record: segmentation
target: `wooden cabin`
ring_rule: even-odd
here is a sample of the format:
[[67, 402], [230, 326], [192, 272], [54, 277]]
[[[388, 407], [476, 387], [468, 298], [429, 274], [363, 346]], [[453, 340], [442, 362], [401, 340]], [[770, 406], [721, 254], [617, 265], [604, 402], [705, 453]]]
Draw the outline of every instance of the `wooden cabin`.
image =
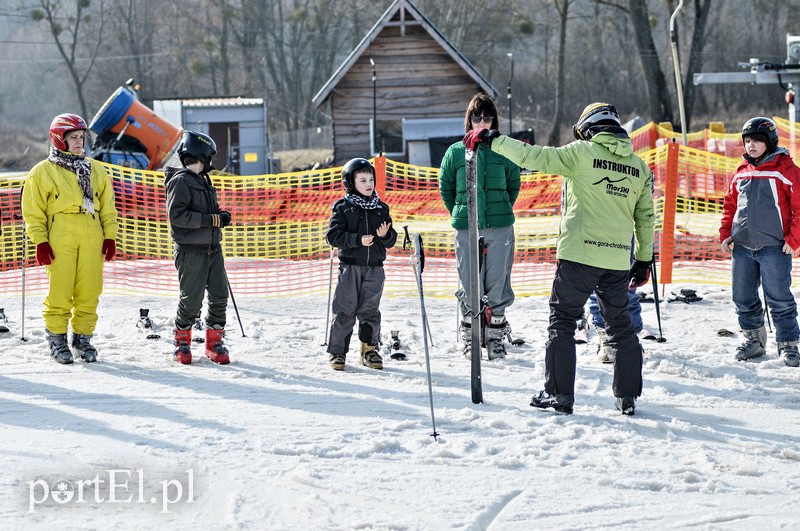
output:
[[[407, 131], [415, 130], [414, 141], [419, 143], [420, 124], [438, 138], [464, 136], [463, 119], [468, 102], [476, 92], [483, 91], [497, 99], [497, 91], [473, 66], [409, 0], [395, 0], [369, 32], [314, 97], [312, 101], [318, 108], [330, 99], [331, 107], [335, 164], [342, 164], [354, 157], [370, 157], [380, 153], [397, 160], [418, 163], [409, 159], [408, 141], [413, 135]], [[428, 165], [438, 165], [437, 159]]]

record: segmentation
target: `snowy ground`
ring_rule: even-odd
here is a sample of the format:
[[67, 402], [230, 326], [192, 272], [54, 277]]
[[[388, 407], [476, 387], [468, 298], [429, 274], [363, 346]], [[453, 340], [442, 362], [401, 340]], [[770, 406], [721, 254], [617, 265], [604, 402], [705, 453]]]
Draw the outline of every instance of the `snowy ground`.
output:
[[[579, 348], [576, 406], [572, 417], [534, 410], [528, 405], [532, 393], [542, 387], [547, 298], [519, 298], [507, 315], [528, 344], [510, 348], [507, 360], [483, 363], [484, 404], [471, 404], [468, 362], [457, 353], [453, 300], [426, 299], [434, 345], [430, 348], [437, 440], [432, 435], [418, 298], [384, 299], [384, 334], [397, 327], [411, 350], [408, 362], [387, 361], [382, 372], [350, 364], [343, 373], [330, 370], [322, 346], [326, 297], [269, 300], [237, 298], [247, 337], [241, 336], [231, 307], [228, 339], [233, 363], [215, 367], [195, 344], [195, 365], [180, 366], [171, 361], [167, 327], [175, 302], [169, 298], [102, 297], [96, 343], [101, 354], [98, 363], [61, 366], [48, 359], [40, 314], [41, 297], [28, 297], [27, 342], [21, 342], [18, 302], [2, 297], [13, 332], [0, 335], [0, 464], [0, 526], [4, 529], [499, 529], [797, 529], [800, 511], [800, 369], [787, 368], [775, 355], [774, 341], [764, 359], [746, 363], [734, 362], [733, 351], [741, 339], [727, 290], [701, 286], [702, 303], [661, 303], [665, 343], [645, 342], [645, 389], [634, 418], [621, 416], [613, 407], [610, 366], [597, 363], [594, 343]], [[134, 327], [139, 307], [148, 307], [165, 334], [160, 340], [146, 340]], [[654, 305], [644, 304], [645, 323], [657, 331]], [[733, 338], [717, 337], [720, 327], [737, 332]]]

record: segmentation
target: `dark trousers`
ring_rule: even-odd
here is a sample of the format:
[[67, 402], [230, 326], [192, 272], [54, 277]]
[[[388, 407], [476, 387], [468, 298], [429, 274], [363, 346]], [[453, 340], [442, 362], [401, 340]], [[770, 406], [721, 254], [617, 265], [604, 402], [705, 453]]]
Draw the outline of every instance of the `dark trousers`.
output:
[[559, 259], [549, 301], [550, 312], [545, 362], [545, 391], [551, 394], [574, 394], [576, 367], [576, 351], [574, 337], [577, 320], [581, 317], [585, 303], [592, 291], [596, 292], [598, 303], [606, 322], [606, 329], [609, 336], [609, 345], [615, 352], [613, 387], [614, 396], [640, 396], [642, 388], [642, 349], [631, 322], [627, 307], [628, 297], [629, 272], [604, 269]]
[[340, 264], [338, 280], [332, 304], [332, 311], [334, 315], [329, 334], [327, 353], [347, 354], [356, 319], [359, 323], [359, 340], [374, 346], [380, 344], [381, 322], [381, 314], [379, 308], [385, 281], [385, 274], [383, 266], [361, 266]]
[[209, 254], [205, 252], [175, 251], [174, 260], [178, 275], [180, 291], [180, 297], [175, 320], [176, 326], [183, 328], [191, 326], [200, 317], [204, 295], [208, 291], [208, 309], [205, 323], [209, 326], [218, 325], [224, 327], [226, 323], [226, 312], [228, 296], [228, 286], [223, 254], [219, 252]]

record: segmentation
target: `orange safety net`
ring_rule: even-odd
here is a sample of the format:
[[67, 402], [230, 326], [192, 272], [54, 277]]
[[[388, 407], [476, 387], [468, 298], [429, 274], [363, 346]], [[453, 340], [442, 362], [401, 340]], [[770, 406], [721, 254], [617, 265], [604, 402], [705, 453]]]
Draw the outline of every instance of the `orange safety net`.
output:
[[[233, 224], [224, 229], [223, 247], [230, 282], [234, 295], [270, 297], [324, 293], [335, 283], [337, 262], [325, 240], [331, 205], [342, 196], [339, 167], [310, 171], [254, 176], [213, 175], [221, 206], [232, 213]], [[741, 159], [741, 135], [706, 131], [688, 134], [689, 148], [681, 145], [680, 135], [651, 123], [631, 134], [639, 153], [655, 173], [656, 239], [660, 283], [707, 283], [726, 284], [730, 282], [730, 257], [721, 251], [717, 238], [723, 199], [729, 179]], [[423, 236], [426, 258], [423, 280], [427, 296], [452, 297], [458, 286], [454, 255], [454, 234], [438, 191], [438, 169], [410, 165], [379, 157], [375, 162], [381, 196], [390, 206], [395, 228], [400, 235], [397, 246], [387, 254], [385, 293], [389, 296], [415, 294], [416, 286], [409, 248], [403, 249], [403, 228]], [[104, 267], [105, 292], [177, 296], [178, 289], [166, 214], [162, 173], [106, 165], [114, 185], [120, 224], [117, 258]], [[515, 206], [516, 257], [511, 279], [517, 296], [548, 294], [551, 287], [560, 217], [561, 176], [523, 172], [521, 191]], [[25, 174], [0, 177], [0, 208], [2, 212], [2, 234], [0, 240], [0, 294], [20, 294], [25, 283], [25, 292], [46, 292], [47, 278], [43, 268], [35, 265], [33, 245], [25, 245], [19, 200]], [[782, 145], [796, 148], [790, 123], [777, 118]]]

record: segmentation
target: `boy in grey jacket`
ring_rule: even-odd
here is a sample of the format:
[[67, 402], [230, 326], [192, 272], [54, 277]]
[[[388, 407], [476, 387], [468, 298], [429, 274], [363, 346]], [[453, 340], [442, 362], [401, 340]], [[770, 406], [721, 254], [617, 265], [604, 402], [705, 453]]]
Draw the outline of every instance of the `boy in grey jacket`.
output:
[[208, 174], [213, 169], [211, 161], [216, 152], [216, 144], [208, 135], [186, 130], [177, 149], [183, 168], [167, 168], [165, 174], [166, 199], [171, 236], [174, 242], [174, 258], [180, 284], [180, 298], [175, 319], [174, 342], [175, 346], [174, 357], [180, 364], [190, 364], [192, 360], [190, 345], [193, 325], [200, 316], [204, 295], [208, 291], [208, 312], [206, 318], [205, 354], [214, 362], [220, 364], [229, 364], [229, 352], [223, 342], [228, 294], [228, 284], [220, 242], [222, 238], [221, 229], [231, 223], [230, 212], [220, 210], [215, 191]]

